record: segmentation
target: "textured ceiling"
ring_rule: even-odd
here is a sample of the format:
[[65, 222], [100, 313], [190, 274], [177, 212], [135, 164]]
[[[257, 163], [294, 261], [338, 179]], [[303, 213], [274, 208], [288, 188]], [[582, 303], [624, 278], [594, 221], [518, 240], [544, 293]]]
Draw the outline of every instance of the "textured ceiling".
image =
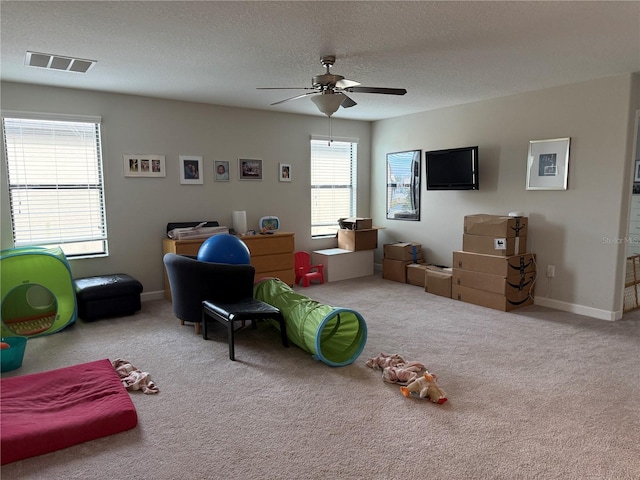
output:
[[[294, 90], [257, 91], [256, 87], [310, 87], [312, 76], [324, 73], [319, 56], [334, 53], [338, 59], [331, 71], [365, 86], [407, 88], [407, 95], [350, 94], [359, 105], [338, 111], [334, 117], [368, 120], [381, 119], [615, 75], [640, 71], [640, 1], [568, 2], [512, 2], [286, 1], [279, 2], [151, 1], [42, 1], [1, 1], [0, 6], [1, 28], [1, 80], [141, 95], [241, 107], [321, 115], [308, 97], [271, 107], [270, 103], [305, 92]], [[87, 75], [25, 67], [27, 51], [98, 60]]]

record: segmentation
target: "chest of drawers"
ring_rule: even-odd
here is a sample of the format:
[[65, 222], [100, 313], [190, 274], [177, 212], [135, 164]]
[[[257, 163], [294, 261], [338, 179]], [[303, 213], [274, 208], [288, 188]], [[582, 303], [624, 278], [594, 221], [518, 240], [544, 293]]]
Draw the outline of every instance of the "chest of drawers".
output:
[[[294, 249], [295, 241], [293, 233], [280, 232], [269, 235], [246, 235], [240, 237], [249, 249], [251, 256], [251, 263], [256, 269], [255, 279], [270, 277], [277, 277], [292, 287], [295, 280], [295, 272]], [[206, 239], [176, 240], [165, 238], [163, 242], [163, 256], [167, 253], [171, 253], [187, 255], [197, 255], [199, 248]], [[167, 276], [165, 271], [164, 275], [165, 297], [171, 301], [171, 293]]]

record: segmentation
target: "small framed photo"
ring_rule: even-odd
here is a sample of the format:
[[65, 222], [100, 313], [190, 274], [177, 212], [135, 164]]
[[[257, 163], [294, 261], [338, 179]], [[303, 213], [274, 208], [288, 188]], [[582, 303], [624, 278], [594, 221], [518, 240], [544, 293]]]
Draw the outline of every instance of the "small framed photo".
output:
[[202, 176], [203, 158], [200, 156], [195, 156], [179, 155], [180, 181], [181, 184], [203, 184], [203, 174]]
[[166, 177], [165, 162], [165, 155], [140, 154], [123, 154], [123, 161], [124, 177]]
[[229, 161], [214, 161], [214, 181], [229, 181], [230, 179], [229, 165]]
[[247, 159], [239, 158], [238, 162], [239, 180], [262, 180], [263, 173], [262, 160], [260, 159]]
[[291, 164], [279, 163], [279, 181], [282, 182], [291, 182], [291, 168], [292, 168]]
[[527, 165], [527, 171], [526, 190], [567, 190], [568, 186], [568, 177], [569, 155], [570, 137], [545, 140], [530, 141]]
[[634, 175], [634, 182], [636, 183], [640, 182], [640, 160], [636, 160], [635, 162]]

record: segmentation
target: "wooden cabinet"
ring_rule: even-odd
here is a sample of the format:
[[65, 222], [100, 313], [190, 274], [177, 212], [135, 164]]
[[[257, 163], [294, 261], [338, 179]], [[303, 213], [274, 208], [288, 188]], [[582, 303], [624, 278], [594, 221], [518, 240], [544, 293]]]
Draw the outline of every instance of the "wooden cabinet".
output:
[[256, 268], [256, 274], [255, 279], [270, 277], [274, 277], [278, 278], [290, 286], [294, 285], [295, 277], [294, 246], [295, 242], [293, 233], [275, 233], [271, 235], [264, 235], [242, 236], [240, 237], [249, 248], [251, 255], [251, 264]]
[[[294, 246], [294, 233], [279, 232], [269, 235], [246, 235], [240, 237], [249, 249], [251, 256], [251, 263], [256, 269], [255, 279], [270, 277], [277, 277], [292, 287], [295, 281]], [[200, 246], [207, 239], [183, 240], [173, 240], [166, 237], [163, 241], [163, 256], [167, 253], [190, 255], [197, 255]], [[171, 293], [167, 275], [165, 270], [164, 275], [165, 297], [171, 301]]]

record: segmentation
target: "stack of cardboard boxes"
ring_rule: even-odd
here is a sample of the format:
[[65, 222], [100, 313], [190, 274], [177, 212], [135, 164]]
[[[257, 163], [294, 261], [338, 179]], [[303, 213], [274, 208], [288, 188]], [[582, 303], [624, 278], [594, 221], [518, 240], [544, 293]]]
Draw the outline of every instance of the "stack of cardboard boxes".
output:
[[509, 311], [533, 303], [533, 294], [536, 275], [535, 255], [527, 252], [527, 238], [528, 218], [479, 214], [466, 216], [464, 220], [463, 251], [453, 252], [452, 298], [474, 304], [505, 311]]
[[[421, 266], [425, 263], [421, 244], [410, 242], [399, 242], [391, 244], [385, 244], [383, 248], [383, 254], [382, 277], [386, 279], [403, 283], [407, 283], [407, 271], [409, 266], [416, 265], [416, 270], [410, 267], [410, 278], [414, 279], [417, 272], [421, 271], [424, 277], [424, 271]], [[417, 276], [421, 276], [419, 272]]]
[[424, 288], [426, 292], [451, 298], [452, 269], [426, 264], [421, 244], [410, 242], [399, 242], [384, 245], [383, 270], [383, 278], [390, 280], [419, 286]]

